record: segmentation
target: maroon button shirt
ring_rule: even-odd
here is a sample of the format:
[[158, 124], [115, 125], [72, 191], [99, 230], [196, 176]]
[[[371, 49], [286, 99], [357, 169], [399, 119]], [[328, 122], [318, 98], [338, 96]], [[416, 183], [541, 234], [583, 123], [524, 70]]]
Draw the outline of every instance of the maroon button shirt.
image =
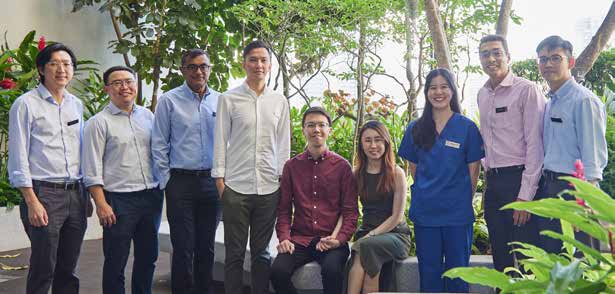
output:
[[343, 214], [343, 222], [336, 239], [343, 243], [349, 241], [356, 229], [358, 215], [357, 194], [357, 185], [352, 172], [350, 164], [341, 156], [328, 150], [318, 159], [313, 159], [307, 151], [287, 161], [284, 167], [281, 185], [281, 197], [278, 205], [276, 231], [279, 241], [291, 240], [303, 246], [307, 246], [314, 237], [325, 237], [331, 235], [335, 228], [339, 216]]

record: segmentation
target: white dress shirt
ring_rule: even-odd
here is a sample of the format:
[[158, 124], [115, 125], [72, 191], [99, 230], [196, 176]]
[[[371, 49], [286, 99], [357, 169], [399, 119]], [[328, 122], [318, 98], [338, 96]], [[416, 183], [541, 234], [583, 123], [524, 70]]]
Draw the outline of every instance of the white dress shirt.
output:
[[282, 174], [284, 164], [290, 158], [290, 129], [289, 106], [287, 99], [282, 95], [268, 88], [259, 96], [244, 82], [241, 86], [223, 93], [219, 98], [217, 110], [216, 125], [214, 140], [214, 158], [212, 172], [212, 178], [224, 178], [226, 186], [239, 193], [264, 195], [274, 193], [279, 187], [279, 178]]

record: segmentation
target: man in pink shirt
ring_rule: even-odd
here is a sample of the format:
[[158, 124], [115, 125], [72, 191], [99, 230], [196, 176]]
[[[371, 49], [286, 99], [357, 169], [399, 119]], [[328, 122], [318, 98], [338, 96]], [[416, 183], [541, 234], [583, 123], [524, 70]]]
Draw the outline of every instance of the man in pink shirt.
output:
[[478, 103], [480, 115], [480, 131], [483, 138], [486, 156], [484, 162], [486, 181], [484, 196], [484, 211], [490, 238], [494, 267], [497, 271], [502, 271], [507, 267], [514, 267], [516, 258], [522, 257], [510, 252], [512, 247], [507, 243], [517, 241], [536, 244], [538, 237], [537, 225], [529, 213], [524, 211], [500, 210], [501, 207], [514, 201], [531, 201], [534, 197], [537, 189], [544, 157], [542, 139], [543, 117], [546, 101], [538, 85], [530, 81], [513, 75], [509, 67], [510, 57], [506, 40], [501, 35], [487, 35], [480, 40], [479, 52], [482, 69], [490, 77], [478, 94]]

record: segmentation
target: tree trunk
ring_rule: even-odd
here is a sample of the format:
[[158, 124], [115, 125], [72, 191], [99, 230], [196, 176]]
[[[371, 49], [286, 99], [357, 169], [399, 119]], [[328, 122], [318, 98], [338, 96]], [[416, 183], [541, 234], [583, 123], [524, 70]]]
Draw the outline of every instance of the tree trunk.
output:
[[502, 35], [505, 39], [506, 38], [508, 30], [508, 26], [510, 17], [512, 4], [513, 0], [502, 0], [502, 2], [500, 8], [498, 19], [496, 25], [496, 34]]
[[153, 74], [153, 79], [152, 77], [153, 84], [152, 95], [150, 109], [153, 113], [155, 111], [157, 102], [157, 96], [160, 83], [160, 77], [162, 62], [161, 52], [162, 50], [161, 45], [161, 41], [165, 19], [165, 13], [167, 1], [165, 0], [162, 3], [160, 18], [160, 22], [158, 25], [153, 51], [154, 55]]
[[357, 83], [356, 87], [357, 91], [357, 110], [355, 130], [353, 138], [353, 142], [352, 157], [351, 161], [354, 162], [354, 156], [357, 149], [357, 144], [359, 144], [359, 138], [358, 137], [360, 128], [363, 124], [364, 116], [364, 110], [365, 106], [363, 89], [364, 87], [363, 72], [362, 67], [364, 63], [365, 55], [365, 49], [366, 44], [365, 35], [365, 25], [363, 21], [360, 21], [359, 26], [359, 35], [358, 54], [356, 70], [356, 79]]
[[434, 48], [434, 52], [438, 67], [443, 68], [451, 69], [452, 67], [451, 56], [449, 50], [448, 42], [444, 31], [442, 22], [441, 18], [439, 14], [439, 9], [437, 0], [424, 0], [425, 10], [426, 15], [429, 29], [432, 37]]
[[590, 42], [576, 60], [576, 64], [572, 71], [573, 75], [577, 81], [583, 81], [586, 74], [591, 68], [601, 52], [608, 43], [615, 29], [615, 1], [613, 1], [606, 16], [598, 30], [592, 38]]
[[414, 56], [414, 44], [417, 40], [416, 35], [418, 12], [418, 0], [406, 0], [405, 22], [406, 30], [405, 43], [406, 41], [406, 78], [409, 83], [409, 87], [406, 96], [408, 102], [407, 105], [407, 121], [411, 121], [416, 107], [416, 93], [417, 89], [415, 81], [415, 76], [412, 70], [412, 56]]

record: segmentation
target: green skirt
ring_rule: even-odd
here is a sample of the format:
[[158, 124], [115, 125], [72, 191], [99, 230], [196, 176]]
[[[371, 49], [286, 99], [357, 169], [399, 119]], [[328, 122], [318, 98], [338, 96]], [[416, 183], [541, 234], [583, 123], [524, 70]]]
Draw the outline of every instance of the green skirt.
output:
[[369, 231], [362, 228], [357, 232], [357, 239], [352, 245], [351, 250], [351, 259], [348, 264], [352, 265], [353, 260], [358, 254], [362, 266], [367, 274], [371, 277], [376, 276], [381, 270], [383, 264], [392, 261], [396, 261], [400, 262], [407, 258], [411, 245], [411, 231], [406, 223], [402, 223], [389, 232], [375, 236], [367, 237], [366, 235]]

